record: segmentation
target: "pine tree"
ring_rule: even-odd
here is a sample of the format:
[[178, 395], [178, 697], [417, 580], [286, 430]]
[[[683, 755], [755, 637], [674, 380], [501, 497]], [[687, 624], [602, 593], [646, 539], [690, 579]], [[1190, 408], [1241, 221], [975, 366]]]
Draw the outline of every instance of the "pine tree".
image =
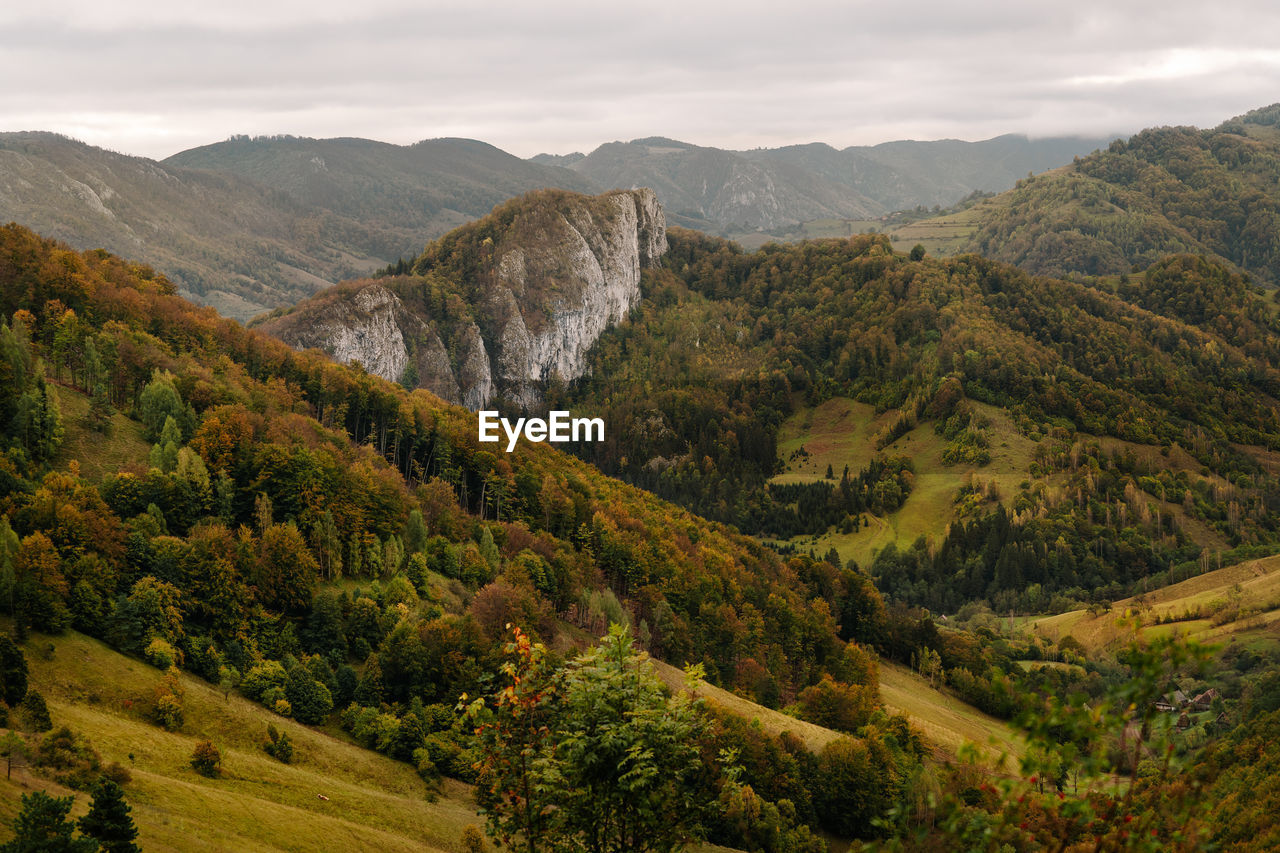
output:
[[91, 838], [72, 838], [76, 826], [67, 818], [74, 802], [74, 797], [54, 798], [39, 790], [22, 796], [22, 810], [12, 824], [17, 835], [9, 842], [0, 847], [0, 853], [92, 853], [98, 849], [98, 843]]
[[141, 849], [134, 841], [139, 833], [130, 815], [131, 809], [125, 800], [120, 786], [109, 779], [104, 778], [95, 790], [89, 811], [78, 823], [82, 834], [98, 841], [103, 853], [140, 853]]

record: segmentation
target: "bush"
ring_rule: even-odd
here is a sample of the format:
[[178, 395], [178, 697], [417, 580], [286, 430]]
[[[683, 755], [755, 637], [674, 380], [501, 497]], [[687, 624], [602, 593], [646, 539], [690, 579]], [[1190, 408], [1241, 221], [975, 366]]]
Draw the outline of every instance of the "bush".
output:
[[211, 741], [205, 740], [197, 744], [191, 758], [191, 766], [201, 775], [211, 778], [217, 778], [221, 773], [221, 753]]
[[293, 747], [290, 739], [286, 733], [281, 732], [272, 724], [268, 724], [267, 731], [268, 740], [263, 744], [263, 748], [266, 753], [284, 764], [290, 764], [293, 756]]
[[28, 690], [25, 695], [21, 704], [22, 716], [28, 730], [34, 732], [42, 732], [51, 730], [53, 726], [46, 702], [41, 694], [35, 690]]
[[164, 639], [154, 638], [145, 649], [144, 655], [149, 664], [157, 668], [166, 671], [175, 664], [177, 656], [174, 647]]

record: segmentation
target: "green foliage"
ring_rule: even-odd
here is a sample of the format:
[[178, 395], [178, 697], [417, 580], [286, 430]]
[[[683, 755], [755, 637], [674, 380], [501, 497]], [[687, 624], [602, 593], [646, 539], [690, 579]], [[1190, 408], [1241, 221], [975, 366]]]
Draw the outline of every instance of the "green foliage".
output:
[[273, 724], [268, 724], [267, 731], [267, 739], [263, 744], [264, 751], [282, 763], [287, 764], [292, 762], [294, 752], [292, 742], [287, 733], [279, 731]]
[[92, 853], [98, 849], [98, 843], [94, 838], [73, 838], [76, 826], [68, 817], [74, 802], [74, 797], [54, 798], [41, 791], [36, 791], [22, 796], [22, 809], [13, 822], [15, 838], [0, 847], [0, 853]]
[[285, 697], [288, 701], [293, 715], [299, 722], [310, 725], [320, 724], [333, 709], [333, 700], [328, 688], [314, 678], [311, 672], [303, 666], [299, 665], [289, 671], [285, 684]]
[[88, 813], [80, 819], [78, 825], [82, 834], [97, 841], [104, 853], [140, 853], [141, 849], [135, 842], [138, 832], [130, 813], [131, 808], [124, 799], [123, 790], [113, 781], [104, 779], [95, 789]]
[[624, 627], [615, 625], [599, 646], [575, 658], [560, 675], [551, 675], [542, 650], [519, 631], [507, 650], [512, 659], [502, 666], [505, 684], [492, 696], [492, 707], [481, 698], [467, 709], [478, 729], [482, 758], [480, 799], [491, 830], [504, 844], [551, 850], [671, 850], [700, 835], [707, 794], [694, 783], [702, 768], [695, 743], [704, 724], [698, 708], [685, 694], [669, 699]]
[[157, 370], [138, 398], [138, 418], [142, 421], [148, 441], [165, 443], [165, 428], [171, 418], [173, 423], [168, 439], [170, 443], [180, 444], [183, 437], [190, 436], [194, 431], [194, 414], [184, 403], [171, 374]]
[[51, 730], [53, 726], [47, 704], [43, 696], [38, 690], [28, 689], [21, 703], [21, 714], [27, 730], [33, 732], [43, 732]]
[[15, 707], [23, 700], [28, 688], [28, 668], [26, 658], [15, 642], [7, 634], [0, 634], [0, 700], [11, 707]]
[[998, 259], [1012, 262], [1038, 273], [1059, 276], [1074, 272], [1090, 275], [1122, 274], [1146, 268], [1166, 255], [1187, 252], [1214, 254], [1270, 282], [1280, 278], [1280, 240], [1276, 227], [1280, 219], [1280, 194], [1276, 190], [1280, 167], [1276, 140], [1251, 137], [1225, 126], [1211, 131], [1182, 127], [1150, 129], [1079, 160], [1066, 169], [1027, 179], [986, 209], [996, 212], [985, 220], [972, 239], [971, 248]]

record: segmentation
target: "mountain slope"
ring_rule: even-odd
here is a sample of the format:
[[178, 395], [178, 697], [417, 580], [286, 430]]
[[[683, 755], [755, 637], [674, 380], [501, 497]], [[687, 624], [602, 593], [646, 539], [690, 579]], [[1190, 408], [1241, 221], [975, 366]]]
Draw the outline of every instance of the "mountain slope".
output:
[[837, 150], [821, 143], [737, 152], [700, 146], [658, 137], [602, 145], [588, 155], [538, 156], [535, 161], [564, 167], [584, 175], [600, 186], [648, 186], [654, 188], [676, 225], [729, 233], [779, 229], [818, 219], [870, 219], [895, 210], [951, 204], [975, 191], [1001, 191], [1029, 173], [1056, 167], [1105, 144], [1108, 140], [1065, 138], [1034, 140], [1010, 135], [974, 143], [946, 140], [927, 142], [895, 142]]
[[328, 210], [385, 234], [395, 247], [390, 257], [414, 256], [425, 242], [486, 213], [501, 201], [531, 190], [552, 186], [586, 193], [595, 189], [590, 181], [563, 169], [524, 161], [483, 142], [465, 139], [434, 139], [403, 146], [355, 138], [317, 139], [286, 137], [234, 137], [226, 141], [188, 150], [166, 159], [163, 164], [239, 176], [283, 192], [306, 206]]
[[650, 190], [618, 191], [594, 197], [549, 190], [522, 196], [429, 245], [413, 265], [414, 278], [347, 283], [266, 320], [259, 328], [297, 347], [318, 347], [344, 362], [358, 361], [377, 376], [424, 389], [478, 411], [497, 397], [527, 408], [537, 403], [547, 382], [575, 380], [585, 370], [585, 354], [607, 327], [623, 319], [640, 297], [641, 270], [656, 266], [667, 245], [664, 213]]
[[981, 205], [979, 222], [966, 248], [1046, 275], [1109, 275], [1144, 269], [1170, 252], [1212, 253], [1267, 283], [1280, 282], [1280, 131], [1277, 126], [1280, 104], [1251, 112], [1209, 131], [1188, 127], [1150, 129], [1047, 174], [1020, 181], [1018, 187]]
[[162, 163], [114, 153], [49, 133], [0, 133], [0, 222], [14, 221], [79, 248], [103, 248], [152, 265], [178, 284], [184, 294], [243, 321], [269, 308], [292, 304], [336, 282], [363, 275], [404, 255], [415, 255], [426, 241], [484, 212], [510, 196], [543, 186], [585, 187], [586, 181], [571, 172], [530, 164], [485, 145], [465, 140], [438, 140], [404, 148], [359, 140], [235, 140], [181, 154]]

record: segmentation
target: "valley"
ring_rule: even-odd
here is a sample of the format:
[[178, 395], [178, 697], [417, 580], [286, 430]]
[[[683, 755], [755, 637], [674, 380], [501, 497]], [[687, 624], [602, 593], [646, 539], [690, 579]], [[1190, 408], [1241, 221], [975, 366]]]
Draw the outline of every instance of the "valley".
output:
[[[843, 152], [817, 145], [734, 153], [655, 137], [526, 162], [467, 139], [392, 146], [355, 139], [237, 138], [153, 163], [38, 134], [6, 135], [0, 163], [46, 189], [90, 167], [76, 201], [0, 233], [0, 746], [16, 761], [0, 802], [0, 839], [57, 810], [32, 791], [74, 796], [77, 818], [119, 781], [143, 849], [678, 849], [782, 853], [901, 849], [1268, 849], [1277, 790], [1265, 782], [1280, 723], [1280, 318], [1273, 299], [1271, 168], [1280, 156], [1271, 106], [1211, 129], [1153, 128], [986, 196], [1005, 172], [1080, 142], [899, 143]], [[133, 242], [139, 256], [57, 242], [89, 220], [114, 240], [141, 233], [133, 194], [154, 191], [176, 233], [200, 231], [199, 186], [230, 243]], [[603, 424], [603, 433], [553, 444], [517, 433], [487, 442], [480, 410], [526, 422]], [[732, 223], [798, 241], [737, 243], [708, 232]], [[930, 220], [927, 189], [967, 199]], [[172, 257], [219, 271], [198, 290]], [[637, 188], [590, 194], [602, 182]]]

